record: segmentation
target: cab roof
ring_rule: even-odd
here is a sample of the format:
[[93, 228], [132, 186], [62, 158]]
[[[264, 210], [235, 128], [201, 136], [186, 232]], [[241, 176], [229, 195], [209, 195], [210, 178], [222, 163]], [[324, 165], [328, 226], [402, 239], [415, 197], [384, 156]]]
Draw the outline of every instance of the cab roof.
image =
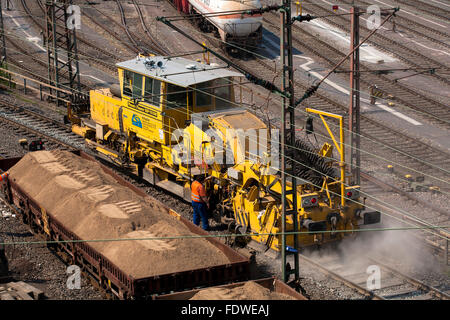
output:
[[119, 68], [124, 69], [166, 82], [168, 82], [183, 87], [187, 87], [196, 84], [220, 78], [244, 76], [240, 73], [231, 71], [228, 69], [222, 67], [203, 64], [180, 57], [173, 57], [154, 56], [150, 57], [138, 57], [134, 59], [115, 64]]

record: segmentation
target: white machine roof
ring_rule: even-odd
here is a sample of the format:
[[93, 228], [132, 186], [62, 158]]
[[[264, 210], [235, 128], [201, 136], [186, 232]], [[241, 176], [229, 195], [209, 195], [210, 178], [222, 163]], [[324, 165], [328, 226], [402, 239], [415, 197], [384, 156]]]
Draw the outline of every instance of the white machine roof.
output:
[[196, 84], [220, 78], [243, 76], [241, 73], [231, 71], [222, 67], [203, 64], [190, 60], [185, 59], [180, 57], [168, 58], [161, 56], [156, 56], [152, 57], [140, 57], [130, 60], [122, 62], [116, 64], [117, 67], [132, 71], [138, 73], [183, 87], [187, 87]]

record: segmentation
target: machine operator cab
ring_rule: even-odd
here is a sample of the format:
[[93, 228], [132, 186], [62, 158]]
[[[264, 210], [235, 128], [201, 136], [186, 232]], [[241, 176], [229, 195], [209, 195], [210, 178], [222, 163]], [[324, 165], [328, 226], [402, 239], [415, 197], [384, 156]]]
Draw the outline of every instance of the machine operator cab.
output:
[[138, 58], [117, 64], [119, 71], [119, 76], [123, 101], [132, 113], [123, 116], [125, 122], [129, 122], [131, 130], [146, 140], [158, 142], [164, 145], [170, 144], [170, 138], [173, 131], [177, 129], [186, 127], [192, 119], [192, 114], [196, 113], [222, 110], [235, 107], [234, 102], [233, 77], [243, 75], [226, 69], [199, 63], [179, 57], [172, 58], [160, 57], [149, 57], [143, 58]]

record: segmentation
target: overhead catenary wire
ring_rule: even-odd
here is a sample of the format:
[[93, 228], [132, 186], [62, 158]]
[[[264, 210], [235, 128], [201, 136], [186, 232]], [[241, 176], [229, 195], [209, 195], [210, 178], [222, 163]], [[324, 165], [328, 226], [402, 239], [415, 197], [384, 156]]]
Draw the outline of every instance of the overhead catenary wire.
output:
[[[422, 223], [427, 223], [399, 208], [385, 202], [371, 195], [364, 192], [365, 191], [360, 191], [360, 193], [376, 200], [386, 205], [389, 207], [393, 208], [399, 212], [401, 212], [405, 215], [409, 216], [412, 219], [414, 219]], [[308, 166], [303, 163], [301, 163], [294, 159], [290, 157], [286, 156], [290, 160], [300, 164], [305, 167], [317, 172], [322, 175], [327, 177], [328, 178], [334, 179], [335, 178], [326, 175], [321, 172], [320, 172], [314, 168]], [[364, 204], [353, 200], [349, 198], [345, 197], [347, 200], [364, 205]], [[321, 188], [321, 186], [310, 183], [314, 186], [318, 188]], [[329, 192], [335, 194], [340, 197], [340, 194], [333, 192]], [[280, 172], [279, 168], [272, 168], [275, 169], [279, 172]], [[298, 177], [285, 173], [287, 174], [293, 177], [297, 178]], [[352, 185], [346, 184], [344, 183], [345, 186], [350, 186]], [[260, 143], [256, 141], [257, 144], [260, 145]], [[185, 113], [185, 111], [179, 111]]]
[[[396, 162], [367, 151], [361, 148], [354, 148], [372, 156], [374, 156], [391, 164], [392, 163], [404, 168], [429, 177], [442, 182], [449, 184], [449, 182], [438, 178], [420, 171], [419, 171]], [[406, 156], [418, 161], [447, 172], [449, 172], [439, 167], [437, 167], [433, 164], [405, 153], [398, 149], [393, 148], [383, 144], [382, 146], [387, 147], [392, 150], [399, 152]], [[300, 109], [296, 109], [296, 111], [299, 111], [305, 114], [305, 115], [312, 116], [319, 119], [319, 116], [314, 114], [312, 115], [309, 113]], [[375, 143], [380, 144], [380, 143], [361, 134], [359, 136]], [[331, 138], [327, 136], [316, 133], [318, 135], [330, 141], [331, 141]], [[344, 132], [346, 131], [350, 133], [352, 131], [344, 127]], [[345, 146], [352, 147], [350, 144], [344, 143]], [[331, 122], [331, 126], [336, 127], [338, 126], [332, 123]], [[276, 100], [275, 103], [280, 104]], [[299, 127], [294, 125], [294, 127], [299, 128]]]
[[[450, 226], [437, 226], [433, 227], [395, 227], [377, 228], [357, 229], [341, 230], [309, 231], [286, 232], [272, 233], [249, 233], [227, 234], [190, 235], [168, 236], [155, 237], [123, 238], [95, 239], [84, 240], [80, 239], [62, 240], [49, 240], [27, 241], [16, 241], [0, 242], [0, 245], [29, 245], [36, 244], [34, 245], [43, 244], [43, 245], [50, 244], [70, 243], [109, 242], [128, 241], [161, 240], [169, 240], [192, 239], [222, 238], [225, 237], [247, 237], [263, 235], [284, 235], [289, 236], [289, 235], [314, 234], [339, 233], [350, 233], [357, 232], [359, 233], [381, 231], [379, 232], [398, 231], [434, 229], [449, 229]], [[0, 232], [1, 234], [6, 232]]]
[[[447, 171], [445, 172], [450, 173], [450, 171], [444, 170], [444, 169], [433, 164], [407, 154], [404, 152], [386, 145], [382, 145], [388, 148], [399, 152], [408, 157], [412, 157], [413, 158], [417, 161], [421, 162], [436, 168], [440, 170]], [[445, 183], [449, 183], [448, 182], [433, 176], [426, 174], [424, 174], [436, 180], [439, 180]], [[373, 142], [379, 143], [371, 139], [366, 137], [368, 139]], [[401, 166], [401, 167], [405, 167], [405, 166], [401, 164], [397, 164]], [[420, 172], [414, 169], [411, 169], [414, 171], [420, 173]], [[361, 137], [365, 137], [360, 134], [357, 134]], [[349, 131], [348, 129], [344, 129], [344, 130]], [[292, 106], [288, 106], [291, 107], [292, 109]], [[362, 44], [361, 42], [360, 45]]]
[[[351, 201], [356, 202], [356, 201], [349, 199], [347, 199]], [[320, 186], [316, 186], [319, 187], [320, 189]], [[295, 177], [294, 175], [293, 177]], [[295, 161], [295, 160], [294, 159], [294, 161]], [[314, 170], [314, 169], [313, 168], [313, 170]], [[333, 193], [333, 192], [332, 191], [332, 193]]]
[[[226, 44], [229, 45], [238, 49], [252, 54], [256, 57], [263, 59], [267, 59], [266, 57], [257, 53], [253, 51], [247, 50], [238, 46], [229, 43]], [[425, 115], [423, 116], [433, 117], [440, 120], [441, 121], [448, 122], [431, 114], [422, 112], [416, 109], [413, 109], [414, 112], [421, 114]], [[321, 90], [327, 91], [332, 93], [336, 92], [327, 88], [321, 88]], [[206, 37], [213, 38], [212, 36], [206, 35], [200, 32], [196, 31], [193, 31], [199, 34], [201, 34]], [[382, 98], [377, 97], [378, 100], [389, 102], [388, 99]], [[359, 92], [365, 95], [367, 94], [370, 98], [370, 94], [368, 94], [362, 90], [359, 90]], [[220, 41], [224, 43], [227, 43], [221, 40], [218, 40], [214, 38], [214, 40]], [[304, 73], [308, 74], [309, 72], [308, 71], [304, 71]], [[406, 106], [405, 107], [409, 109], [411, 108], [407, 106]], [[348, 86], [344, 85], [344, 87], [348, 88]], [[376, 70], [373, 71], [376, 72]]]
[[[233, 103], [231, 101], [223, 99], [222, 97], [217, 97], [216, 95], [216, 98], [218, 98], [227, 102]], [[384, 159], [387, 161], [389, 161], [387, 159], [383, 158]], [[307, 150], [303, 150], [306, 151], [307, 153]], [[326, 138], [330, 139], [327, 137], [326, 137]], [[365, 151], [363, 150], [362, 150], [363, 152]], [[207, 92], [202, 92], [205, 93]], [[234, 103], [237, 104], [239, 103]], [[196, 90], [198, 90], [197, 88]], [[201, 91], [200, 89], [199, 91]]]
[[[366, 195], [370, 198], [372, 198], [377, 201], [386, 205], [392, 209], [393, 209], [421, 223], [427, 224], [428, 223], [415, 216], [397, 207], [387, 203], [363, 191], [360, 191], [361, 194]], [[297, 161], [287, 156], [285, 156], [295, 162], [296, 162], [314, 171], [315, 171], [324, 176], [326, 176], [326, 175], [321, 172], [320, 172], [315, 169]], [[372, 209], [377, 210], [377, 208], [374, 208], [366, 205], [362, 203], [346, 197], [344, 196], [345, 199], [349, 201], [363, 205]], [[403, 220], [381, 211], [384, 215], [386, 215], [397, 220], [406, 223]], [[322, 187], [313, 183], [309, 183], [312, 185], [320, 189]], [[328, 191], [332, 194], [337, 195], [335, 196], [339, 196], [341, 195], [337, 193], [332, 191]], [[297, 178], [302, 178], [290, 174], [286, 172], [285, 173], [290, 176]], [[272, 168], [278, 171], [279, 172], [281, 172], [279, 168]], [[345, 186], [350, 187], [351, 187], [351, 185], [344, 183]], [[327, 177], [333, 179], [335, 178], [327, 176]]]
[[[204, 94], [206, 94], [212, 96], [225, 102], [239, 106], [239, 103], [231, 101], [222, 97], [217, 96], [210, 93], [194, 87], [188, 87], [187, 89], [189, 90], [198, 91]], [[361, 149], [361, 151], [372, 155], [382, 159], [390, 163], [394, 163], [395, 165], [395, 162], [390, 161], [387, 159], [376, 155]], [[399, 164], [399, 165], [408, 169], [414, 170], [414, 169], [406, 167], [406, 166]], [[320, 135], [321, 136], [331, 140], [330, 138], [326, 136]], [[417, 172], [426, 175], [425, 173], [415, 170]], [[440, 181], [447, 183], [446, 181], [442, 180]], [[348, 146], [348, 144], [344, 144], [347, 146]], [[233, 81], [227, 80], [231, 82]], [[185, 113], [184, 111], [181, 112]]]

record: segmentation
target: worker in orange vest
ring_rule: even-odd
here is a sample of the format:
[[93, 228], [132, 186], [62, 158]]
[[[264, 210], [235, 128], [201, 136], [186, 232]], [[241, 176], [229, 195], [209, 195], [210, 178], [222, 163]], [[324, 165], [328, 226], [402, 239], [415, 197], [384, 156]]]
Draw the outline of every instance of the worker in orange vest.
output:
[[202, 222], [202, 228], [207, 231], [209, 228], [207, 210], [209, 207], [208, 199], [206, 193], [203, 183], [205, 180], [205, 175], [198, 175], [191, 186], [191, 195], [193, 210], [194, 211], [193, 216], [193, 220], [194, 224], [198, 226], [200, 223], [200, 219]]

